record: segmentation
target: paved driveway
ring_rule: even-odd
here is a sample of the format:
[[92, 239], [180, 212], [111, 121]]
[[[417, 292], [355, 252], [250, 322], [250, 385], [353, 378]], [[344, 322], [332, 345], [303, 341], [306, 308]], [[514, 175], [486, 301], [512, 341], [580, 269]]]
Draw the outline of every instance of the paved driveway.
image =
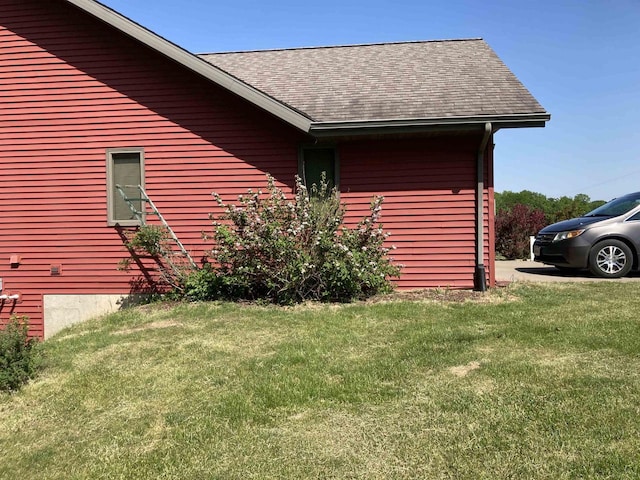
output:
[[593, 276], [590, 272], [586, 271], [575, 273], [570, 273], [562, 272], [554, 267], [531, 261], [511, 260], [507, 261], [496, 261], [496, 280], [499, 282], [524, 281], [543, 282], [582, 282], [586, 281], [629, 282], [636, 282], [640, 281], [640, 272], [633, 272], [628, 276], [621, 279], [604, 279]]

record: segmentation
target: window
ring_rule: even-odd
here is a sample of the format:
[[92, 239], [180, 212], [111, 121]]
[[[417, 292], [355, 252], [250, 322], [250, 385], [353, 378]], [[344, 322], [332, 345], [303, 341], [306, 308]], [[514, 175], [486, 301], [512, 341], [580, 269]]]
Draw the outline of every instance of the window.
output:
[[[140, 225], [140, 221], [124, 200], [116, 185], [120, 186], [128, 198], [140, 199], [141, 195], [137, 185], [144, 187], [144, 153], [142, 149], [113, 149], [107, 151], [107, 213], [109, 225], [133, 226]], [[144, 211], [141, 200], [134, 200], [130, 203], [139, 211]]]
[[310, 190], [313, 184], [320, 186], [323, 171], [326, 176], [326, 180], [330, 189], [331, 189], [339, 184], [338, 171], [338, 163], [335, 149], [330, 147], [302, 147], [300, 157], [299, 173], [305, 186]]
[[626, 221], [640, 221], [640, 212], [637, 213], [627, 219]]

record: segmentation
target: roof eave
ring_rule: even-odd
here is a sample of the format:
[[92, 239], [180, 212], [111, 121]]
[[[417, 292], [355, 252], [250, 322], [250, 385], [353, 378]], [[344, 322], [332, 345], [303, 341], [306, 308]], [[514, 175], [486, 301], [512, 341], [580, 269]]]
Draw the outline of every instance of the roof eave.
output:
[[233, 93], [293, 126], [308, 133], [312, 120], [305, 116], [213, 65], [205, 61], [127, 18], [94, 0], [64, 0], [67, 2], [119, 30], [165, 56]]
[[328, 137], [379, 134], [413, 133], [443, 130], [475, 130], [479, 128], [484, 128], [485, 123], [491, 123], [494, 131], [503, 128], [544, 127], [546, 122], [550, 120], [550, 114], [543, 113], [501, 115], [486, 115], [466, 117], [453, 117], [410, 119], [376, 120], [325, 122], [311, 122], [309, 133], [317, 137]]

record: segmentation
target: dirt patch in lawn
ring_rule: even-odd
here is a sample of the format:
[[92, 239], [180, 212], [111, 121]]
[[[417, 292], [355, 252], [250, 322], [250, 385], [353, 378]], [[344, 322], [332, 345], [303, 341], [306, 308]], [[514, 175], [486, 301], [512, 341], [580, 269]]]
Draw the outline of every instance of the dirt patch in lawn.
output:
[[150, 330], [162, 329], [174, 327], [179, 327], [183, 325], [178, 322], [171, 320], [167, 320], [163, 321], [158, 321], [146, 324], [138, 327], [120, 330], [113, 334], [120, 335], [125, 335], [138, 332]]
[[399, 301], [425, 301], [449, 303], [461, 303], [465, 302], [484, 303], [497, 303], [514, 300], [518, 297], [509, 292], [507, 288], [500, 288], [494, 289], [484, 292], [460, 289], [447, 289], [437, 288], [435, 289], [405, 290], [396, 291], [390, 294], [380, 295], [371, 298], [366, 301], [368, 303], [373, 303]]
[[458, 377], [464, 377], [468, 375], [471, 371], [476, 370], [480, 368], [480, 362], [474, 361], [466, 365], [463, 365], [449, 368], [449, 372]]

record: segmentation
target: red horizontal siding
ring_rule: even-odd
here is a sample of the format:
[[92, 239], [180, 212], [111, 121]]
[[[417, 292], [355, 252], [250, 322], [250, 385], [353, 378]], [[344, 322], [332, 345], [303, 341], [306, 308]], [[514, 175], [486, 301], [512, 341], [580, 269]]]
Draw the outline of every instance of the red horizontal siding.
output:
[[[403, 265], [402, 276], [397, 283], [402, 288], [450, 287], [455, 288], [472, 288], [476, 261], [475, 254], [476, 221], [475, 198], [475, 169], [479, 135], [447, 136], [411, 140], [405, 139], [381, 141], [355, 142], [339, 145], [341, 196], [348, 206], [347, 220], [353, 223], [367, 213], [373, 196], [380, 195], [384, 197], [381, 221], [386, 231], [391, 233], [387, 243], [396, 247], [391, 253], [396, 263]], [[489, 228], [489, 189], [484, 198], [485, 228]], [[485, 244], [486, 264], [490, 265], [489, 251], [493, 248], [487, 237]], [[487, 175], [485, 179], [488, 185], [492, 179]]]
[[[145, 149], [145, 185], [149, 194], [187, 248], [198, 258], [209, 248], [200, 235], [213, 229], [207, 214], [217, 209], [210, 192], [216, 191], [227, 201], [234, 201], [250, 187], [265, 187], [265, 172], [273, 174], [281, 186], [290, 192], [297, 167], [297, 147], [306, 139], [277, 120], [74, 9], [64, 2], [45, 0], [0, 0], [0, 163], [4, 174], [0, 178], [0, 272], [5, 292], [20, 291], [24, 299], [19, 305], [0, 307], [0, 320], [14, 313], [30, 315], [34, 333], [42, 335], [42, 296], [48, 294], [128, 294], [132, 276], [117, 269], [118, 261], [127, 256], [119, 232], [106, 224], [106, 149], [121, 147]], [[475, 262], [475, 153], [480, 138], [462, 136], [388, 140], [338, 142], [342, 199], [347, 205], [347, 222], [353, 224], [366, 214], [373, 195], [385, 195], [382, 222], [391, 235], [387, 244], [396, 246], [392, 256], [403, 265], [402, 288], [471, 287]], [[491, 172], [487, 173], [486, 228], [492, 228]], [[9, 255], [18, 253], [23, 259], [17, 268], [9, 266]], [[51, 276], [51, 265], [61, 265], [61, 276]]]
[[[297, 168], [297, 147], [301, 140], [298, 133], [243, 102], [81, 13], [63, 2], [38, 0], [0, 0], [0, 160], [4, 174], [0, 178], [0, 274], [6, 291], [21, 291], [24, 300], [16, 306], [2, 306], [0, 318], [6, 319], [12, 312], [31, 316], [33, 333], [42, 335], [42, 296], [46, 294], [129, 294], [131, 275], [117, 270], [119, 260], [128, 256], [118, 232], [106, 224], [106, 149], [120, 147], [145, 148], [145, 180], [149, 194], [187, 248], [197, 257], [210, 247], [201, 239], [201, 232], [212, 230], [207, 214], [216, 208], [210, 193], [215, 190], [232, 200], [252, 186], [265, 185], [265, 171], [274, 174], [282, 186], [291, 185]], [[18, 268], [10, 268], [9, 255], [20, 254], [22, 259]], [[62, 276], [51, 276], [51, 265], [62, 265]]]

